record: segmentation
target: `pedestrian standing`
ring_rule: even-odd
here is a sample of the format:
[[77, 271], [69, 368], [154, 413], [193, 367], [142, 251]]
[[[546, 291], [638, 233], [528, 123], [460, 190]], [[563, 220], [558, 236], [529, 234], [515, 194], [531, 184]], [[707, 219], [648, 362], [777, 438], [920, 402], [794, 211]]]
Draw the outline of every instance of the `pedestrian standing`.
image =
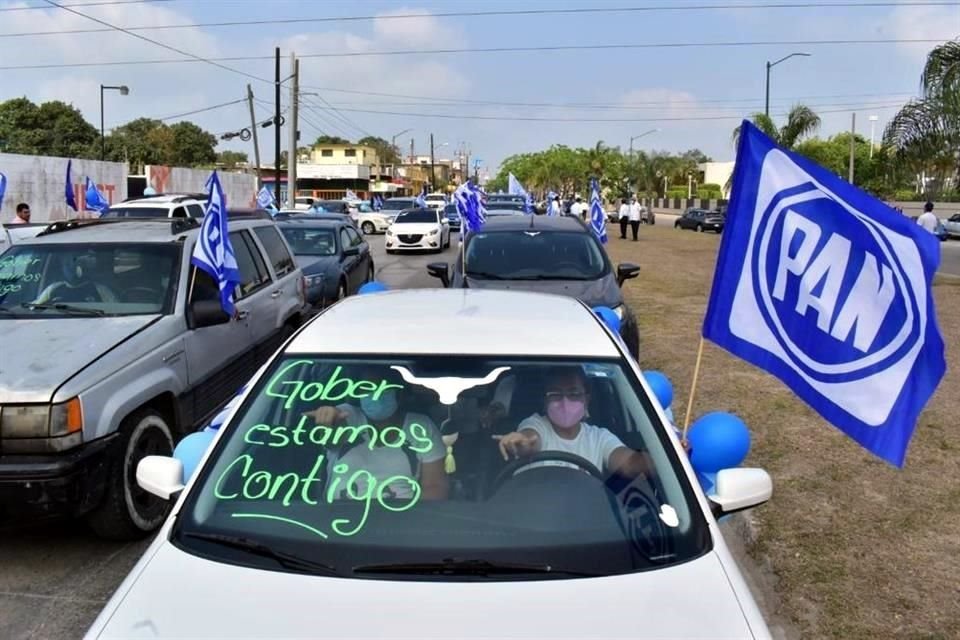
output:
[[626, 199], [622, 197], [619, 212], [619, 219], [621, 235], [620, 239], [627, 239], [627, 229], [629, 221], [629, 206]]
[[550, 209], [549, 214], [553, 216], [557, 216], [561, 215], [561, 208], [560, 199], [559, 195], [555, 195], [552, 202], [550, 204]]
[[17, 205], [15, 217], [11, 221], [9, 224], [25, 224], [30, 222], [31, 216], [31, 211], [29, 205], [22, 202]]
[[936, 233], [939, 222], [936, 216], [933, 212], [934, 207], [933, 203], [928, 201], [924, 206], [924, 213], [919, 216], [916, 223], [931, 233]]
[[571, 207], [571, 215], [578, 217], [582, 220], [586, 220], [585, 211], [586, 213], [586, 208], [582, 201], [581, 197], [577, 196], [574, 203]]
[[632, 231], [633, 241], [638, 241], [638, 233], [641, 220], [641, 206], [637, 201], [636, 197], [632, 197], [628, 213], [629, 220]]

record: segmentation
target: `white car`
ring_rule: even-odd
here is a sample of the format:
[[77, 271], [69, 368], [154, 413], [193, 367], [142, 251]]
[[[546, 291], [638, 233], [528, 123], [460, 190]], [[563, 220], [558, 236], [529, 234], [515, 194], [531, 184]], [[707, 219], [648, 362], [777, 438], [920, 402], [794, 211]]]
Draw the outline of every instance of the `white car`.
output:
[[105, 218], [128, 217], [167, 218], [203, 218], [205, 202], [197, 197], [192, 195], [166, 194], [128, 200], [111, 206], [101, 217]]
[[960, 213], [956, 213], [947, 219], [940, 220], [948, 238], [960, 238]]
[[441, 210], [448, 204], [447, 196], [442, 193], [437, 192], [428, 194], [425, 198], [426, 205], [430, 208]]
[[409, 250], [433, 250], [438, 253], [443, 251], [450, 246], [451, 240], [450, 225], [442, 211], [434, 209], [427, 208], [402, 211], [386, 231], [385, 248], [388, 254], [396, 251]]
[[366, 235], [372, 235], [378, 233], [385, 233], [388, 229], [396, 217], [395, 213], [367, 210], [359, 210], [356, 216], [355, 222], [357, 227]]
[[[704, 495], [678, 439], [636, 363], [592, 311], [573, 298], [524, 292], [422, 289], [349, 297], [316, 317], [289, 340], [238, 397], [187, 482], [180, 459], [152, 456], [142, 459], [135, 474], [143, 489], [175, 502], [168, 520], [88, 631], [86, 638], [371, 638], [695, 638], [769, 638], [769, 630], [719, 530], [716, 516], [759, 505], [771, 496], [771, 479], [763, 470], [740, 468], [719, 471], [716, 494]], [[615, 474], [574, 453], [549, 450], [506, 462], [497, 439], [529, 421], [544, 426], [544, 405], [551, 421], [558, 405], [565, 417], [578, 402], [596, 428], [576, 424], [592, 443], [611, 442], [646, 461], [648, 475]], [[386, 333], [404, 338], [383, 342], [369, 339]]]

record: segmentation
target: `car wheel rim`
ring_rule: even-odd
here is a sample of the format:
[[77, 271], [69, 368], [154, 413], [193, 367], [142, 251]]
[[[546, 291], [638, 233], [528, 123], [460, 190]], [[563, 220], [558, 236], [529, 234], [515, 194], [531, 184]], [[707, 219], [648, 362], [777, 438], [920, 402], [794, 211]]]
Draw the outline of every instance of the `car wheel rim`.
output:
[[367, 222], [362, 225], [362, 230], [365, 235], [369, 235], [373, 234], [374, 231], [373, 226], [371, 223]]
[[134, 430], [128, 442], [124, 458], [124, 475], [126, 499], [129, 515], [136, 525], [143, 530], [151, 530], [165, 515], [168, 503], [141, 488], [136, 480], [136, 469], [140, 460], [149, 455], [172, 455], [173, 447], [170, 437], [162, 420], [155, 416], [150, 416], [143, 419]]

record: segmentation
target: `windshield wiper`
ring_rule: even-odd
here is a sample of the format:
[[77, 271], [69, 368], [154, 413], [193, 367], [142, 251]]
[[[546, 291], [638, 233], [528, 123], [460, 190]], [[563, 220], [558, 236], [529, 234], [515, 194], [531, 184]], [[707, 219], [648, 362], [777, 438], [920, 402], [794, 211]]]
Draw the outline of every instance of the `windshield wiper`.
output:
[[536, 275], [534, 276], [518, 276], [520, 277], [510, 278], [514, 280], [531, 281], [557, 281], [561, 280], [574, 281], [581, 281], [590, 280], [594, 279], [582, 276], [574, 276], [540, 275]]
[[107, 315], [105, 311], [98, 309], [93, 309], [73, 306], [63, 303], [34, 303], [26, 302], [21, 304], [22, 308], [34, 310], [36, 309], [45, 310], [55, 310], [82, 315], [97, 316], [102, 316]]
[[473, 277], [483, 279], [500, 280], [513, 279], [493, 273], [485, 272], [469, 271], [464, 275], [467, 277]]
[[551, 574], [581, 577], [594, 577], [601, 574], [559, 568], [546, 564], [529, 564], [492, 562], [480, 559], [458, 560], [447, 559], [440, 562], [361, 565], [353, 568], [354, 573], [363, 574], [396, 574], [419, 575], [472, 575], [481, 576], [531, 574]]
[[263, 543], [244, 537], [221, 534], [203, 533], [183, 533], [184, 536], [207, 541], [249, 552], [254, 555], [271, 558], [284, 567], [290, 569], [308, 573], [323, 573], [331, 575], [338, 575], [335, 567], [274, 549]]

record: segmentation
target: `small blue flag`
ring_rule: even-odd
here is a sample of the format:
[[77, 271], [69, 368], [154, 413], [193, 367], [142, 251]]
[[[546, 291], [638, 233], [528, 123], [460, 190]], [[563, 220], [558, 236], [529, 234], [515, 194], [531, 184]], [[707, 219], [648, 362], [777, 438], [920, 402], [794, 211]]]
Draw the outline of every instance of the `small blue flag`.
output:
[[268, 189], [266, 185], [263, 185], [257, 194], [257, 205], [263, 209], [270, 209], [274, 207], [274, 200], [272, 192]]
[[86, 177], [85, 184], [85, 210], [90, 211], [96, 211], [100, 216], [110, 207], [109, 203], [105, 196], [99, 191], [96, 184], [88, 177]]
[[357, 200], [358, 198], [355, 192], [347, 188], [345, 196], [345, 199], [350, 200]]
[[69, 159], [66, 171], [65, 184], [65, 201], [68, 206], [75, 211], [78, 211], [72, 179], [71, 175], [72, 171], [72, 159]]
[[469, 180], [459, 186], [452, 195], [462, 222], [462, 235], [468, 232], [476, 232], [480, 230], [485, 221], [486, 213], [484, 202], [484, 194], [480, 188], [472, 184]]
[[426, 185], [424, 185], [420, 194], [416, 197], [415, 202], [415, 206], [422, 208], [426, 207], [426, 200], [427, 190]]
[[524, 207], [525, 213], [529, 214], [533, 213], [533, 201], [532, 197], [525, 189], [518, 179], [511, 173], [508, 174], [508, 193], [512, 195], [519, 195], [524, 197]]
[[210, 194], [197, 241], [194, 247], [191, 262], [194, 266], [205, 271], [218, 283], [222, 307], [226, 313], [232, 317], [235, 311], [233, 300], [234, 291], [241, 281], [237, 261], [229, 238], [227, 204], [218, 176], [215, 170], [207, 183], [210, 187]]
[[590, 216], [591, 227], [598, 240], [603, 244], [607, 243], [608, 239], [605, 227], [605, 217], [600, 197], [600, 190], [598, 181], [592, 178], [591, 183]]
[[374, 211], [378, 211], [382, 210], [383, 204], [383, 200], [382, 195], [376, 194], [373, 199], [372, 207]]
[[3, 200], [4, 199], [7, 186], [7, 177], [0, 171], [0, 210], [2, 210]]
[[804, 157], [780, 148], [748, 121], [742, 124], [731, 197], [702, 336], [780, 379], [819, 414], [872, 453], [901, 468], [919, 415], [945, 373], [944, 343], [936, 319], [931, 283], [940, 261], [939, 240], [909, 219]]

